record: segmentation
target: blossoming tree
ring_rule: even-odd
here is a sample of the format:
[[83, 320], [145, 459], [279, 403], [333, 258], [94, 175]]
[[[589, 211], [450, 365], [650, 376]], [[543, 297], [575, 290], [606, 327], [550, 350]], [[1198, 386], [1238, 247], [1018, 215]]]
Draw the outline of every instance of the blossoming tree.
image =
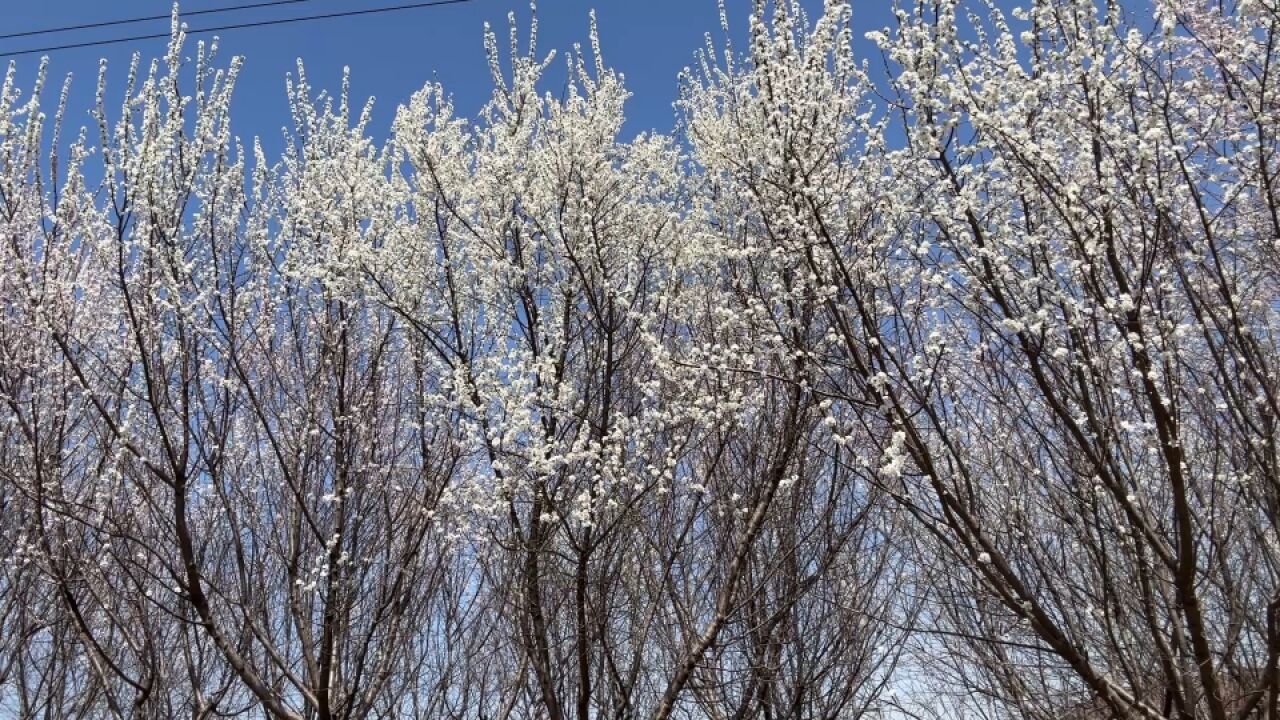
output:
[[832, 0], [813, 18], [795, 1], [756, 1], [744, 50], [711, 42], [681, 80], [678, 132], [622, 138], [626, 89], [589, 29], [590, 47], [568, 53], [564, 93], [544, 94], [544, 75], [557, 59], [512, 25], [508, 51], [485, 32], [494, 94], [475, 118], [461, 117], [444, 88], [430, 84], [398, 108], [389, 138], [370, 137], [370, 106], [313, 90], [301, 66], [288, 85], [293, 124], [280, 158], [230, 133], [231, 96], [240, 62], [217, 60], [217, 42], [189, 47], [177, 18], [166, 57], [133, 65], [119, 106], [98, 85], [96, 127], [76, 133], [63, 116], [70, 85], [48, 114], [42, 80], [25, 96], [8, 73], [0, 94], [0, 707], [16, 717], [539, 718], [1021, 717], [1274, 718], [1280, 711], [1280, 515], [1277, 148], [1276, 7], [1268, 0], [1157, 0], [1142, 10], [1088, 0], [1038, 0], [1009, 15], [978, 0], [902, 3], [895, 28], [876, 33], [883, 73], [853, 53], [853, 4]]

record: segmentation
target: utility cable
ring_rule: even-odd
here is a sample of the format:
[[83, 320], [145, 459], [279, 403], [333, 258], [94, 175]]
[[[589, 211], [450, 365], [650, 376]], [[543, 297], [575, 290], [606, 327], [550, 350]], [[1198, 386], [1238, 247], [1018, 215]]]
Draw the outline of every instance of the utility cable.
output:
[[[88, 29], [92, 29], [171, 19], [171, 14], [158, 15], [103, 21], [74, 25], [33, 30], [4, 34], [0, 34], [0, 40], [4, 40], [18, 38]], [[190, 17], [211, 14], [217, 14], [249, 9], [264, 8], [308, 2], [313, 0], [272, 0], [268, 2], [252, 3], [190, 11], [184, 11], [179, 14], [183, 17]]]
[[[312, 21], [325, 20], [427, 8], [468, 3], [472, 0], [431, 0], [427, 2], [420, 2], [391, 6], [260, 21], [229, 24], [220, 26], [184, 29], [185, 35], [204, 34], [229, 30], [243, 29]], [[150, 40], [171, 37], [170, 32], [159, 33], [66, 44], [4, 52], [0, 52], [0, 57], [10, 57], [63, 50]]]

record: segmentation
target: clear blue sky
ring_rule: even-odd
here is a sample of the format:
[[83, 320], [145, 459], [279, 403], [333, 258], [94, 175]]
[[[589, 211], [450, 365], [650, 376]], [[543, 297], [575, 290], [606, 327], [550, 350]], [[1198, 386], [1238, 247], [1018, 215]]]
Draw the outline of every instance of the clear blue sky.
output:
[[[350, 18], [220, 32], [224, 62], [234, 53], [245, 57], [245, 66], [235, 94], [234, 131], [244, 139], [262, 135], [269, 152], [279, 148], [280, 129], [288, 120], [284, 80], [302, 58], [314, 89], [338, 89], [344, 64], [351, 68], [353, 100], [361, 105], [369, 95], [377, 98], [373, 132], [384, 134], [396, 107], [433, 76], [442, 82], [462, 113], [472, 116], [489, 96], [491, 88], [481, 37], [486, 20], [497, 29], [504, 49], [508, 13], [514, 11], [523, 30], [528, 30], [529, 0], [472, 0], [464, 4]], [[540, 52], [556, 47], [563, 54], [576, 42], [588, 45], [588, 11], [596, 8], [606, 63], [624, 73], [633, 96], [628, 111], [627, 136], [650, 128], [668, 132], [673, 124], [678, 71], [692, 62], [708, 31], [721, 42], [716, 0], [542, 0], [539, 6]], [[147, 60], [164, 52], [162, 39], [51, 52], [49, 103], [53, 103], [63, 75], [74, 73], [70, 125], [88, 124], [99, 57], [108, 59], [108, 104], [117, 108], [130, 54], [139, 50]], [[1, 33], [168, 13], [170, 0], [41, 0], [27, 3], [7, 2]], [[405, 3], [409, 0], [311, 0], [293, 5], [190, 18], [192, 28]], [[150, 23], [0, 41], [0, 52], [106, 38], [167, 31], [167, 20]], [[862, 34], [891, 24], [891, 0], [854, 0], [854, 37], [864, 55], [875, 53]], [[752, 0], [726, 0], [736, 46], [740, 49]], [[39, 61], [38, 54], [16, 57], [23, 86], [29, 86]], [[251, 0], [186, 0], [181, 6], [188, 11], [247, 3]], [[802, 4], [815, 14], [822, 8], [822, 0], [803, 0]], [[1130, 10], [1147, 7], [1147, 0], [1124, 0]], [[1017, 0], [997, 0], [1000, 7], [1013, 7]]]
[[[269, 149], [278, 147], [279, 130], [288, 120], [284, 80], [302, 58], [314, 89], [338, 89], [343, 65], [351, 67], [354, 100], [376, 97], [375, 132], [384, 132], [396, 107], [431, 78], [439, 78], [464, 114], [474, 114], [488, 97], [491, 88], [482, 42], [483, 23], [488, 21], [497, 29], [505, 49], [506, 15], [513, 10], [526, 30], [530, 13], [528, 0], [473, 0], [466, 4], [334, 20], [220, 32], [224, 59], [233, 54], [245, 56], [245, 69], [237, 86], [233, 116], [235, 132], [245, 138], [262, 135]], [[576, 41], [588, 46], [588, 12], [596, 8], [606, 62], [623, 73], [634, 96], [629, 106], [627, 135], [647, 129], [669, 130], [673, 123], [678, 71], [691, 63], [708, 30], [720, 41], [716, 0], [544, 0], [539, 4], [540, 48], [566, 50]], [[74, 73], [72, 125], [87, 124], [99, 57], [109, 60], [108, 87], [109, 106], [116, 106], [131, 52], [140, 51], [146, 59], [163, 53], [164, 41], [150, 41], [51, 52], [48, 103], [56, 100], [57, 85], [66, 73]], [[47, 0], [27, 3], [6, 3], [3, 33], [168, 12], [169, 0], [131, 0], [109, 3], [98, 0]], [[296, 5], [190, 18], [191, 27], [399, 4], [407, 0], [313, 0]], [[0, 41], [0, 51], [167, 31], [165, 21], [144, 24]], [[890, 22], [888, 1], [862, 0], [856, 4], [856, 36]], [[751, 0], [726, 0], [735, 36], [744, 31]], [[24, 86], [33, 78], [39, 55], [16, 57]], [[181, 7], [193, 10], [243, 3], [247, 0], [187, 0]], [[804, 0], [807, 8], [821, 10], [821, 0]]]

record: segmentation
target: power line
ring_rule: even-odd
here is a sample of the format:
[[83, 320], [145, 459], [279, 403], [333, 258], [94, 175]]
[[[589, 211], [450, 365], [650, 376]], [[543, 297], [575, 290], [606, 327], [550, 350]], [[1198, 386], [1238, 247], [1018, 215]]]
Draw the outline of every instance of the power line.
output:
[[[468, 3], [472, 0], [432, 0], [427, 2], [420, 2], [384, 7], [260, 21], [230, 24], [212, 27], [187, 29], [183, 33], [190, 35], [260, 27], [318, 20], [324, 20], [427, 8]], [[0, 57], [10, 57], [63, 50], [150, 40], [171, 37], [169, 32], [83, 42], [4, 52], [0, 52]]]
[[[0, 34], [0, 40], [66, 32], [78, 30], [101, 28], [170, 19], [170, 14], [111, 20], [82, 24], [33, 30], [4, 34]], [[182, 17], [190, 17], [203, 15], [224, 13], [248, 9], [263, 8], [309, 2], [313, 0], [272, 0], [268, 2], [251, 3], [184, 12], [180, 13]]]

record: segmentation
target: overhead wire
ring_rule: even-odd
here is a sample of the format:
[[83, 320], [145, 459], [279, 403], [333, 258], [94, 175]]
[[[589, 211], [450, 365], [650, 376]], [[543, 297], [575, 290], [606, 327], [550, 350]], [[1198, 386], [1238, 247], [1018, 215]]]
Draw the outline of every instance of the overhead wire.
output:
[[[100, 21], [88, 23], [0, 34], [0, 40], [4, 40], [50, 34], [55, 34], [80, 30], [94, 29], [170, 19], [171, 14], [166, 14]], [[204, 15], [225, 13], [251, 9], [264, 8], [310, 2], [314, 0], [271, 0], [267, 2], [251, 3], [181, 12], [182, 17], [191, 17]]]
[[[428, 8], [469, 3], [473, 0], [427, 0], [429, 1], [373, 8], [267, 20], [227, 24], [213, 27], [193, 28], [184, 28], [183, 32], [187, 35], [192, 35], [303, 22], [325, 20]], [[0, 57], [11, 57], [64, 50], [167, 38], [172, 35], [168, 32], [55, 45], [0, 52]], [[280, 0], [280, 5], [288, 1], [299, 2], [304, 0]]]

